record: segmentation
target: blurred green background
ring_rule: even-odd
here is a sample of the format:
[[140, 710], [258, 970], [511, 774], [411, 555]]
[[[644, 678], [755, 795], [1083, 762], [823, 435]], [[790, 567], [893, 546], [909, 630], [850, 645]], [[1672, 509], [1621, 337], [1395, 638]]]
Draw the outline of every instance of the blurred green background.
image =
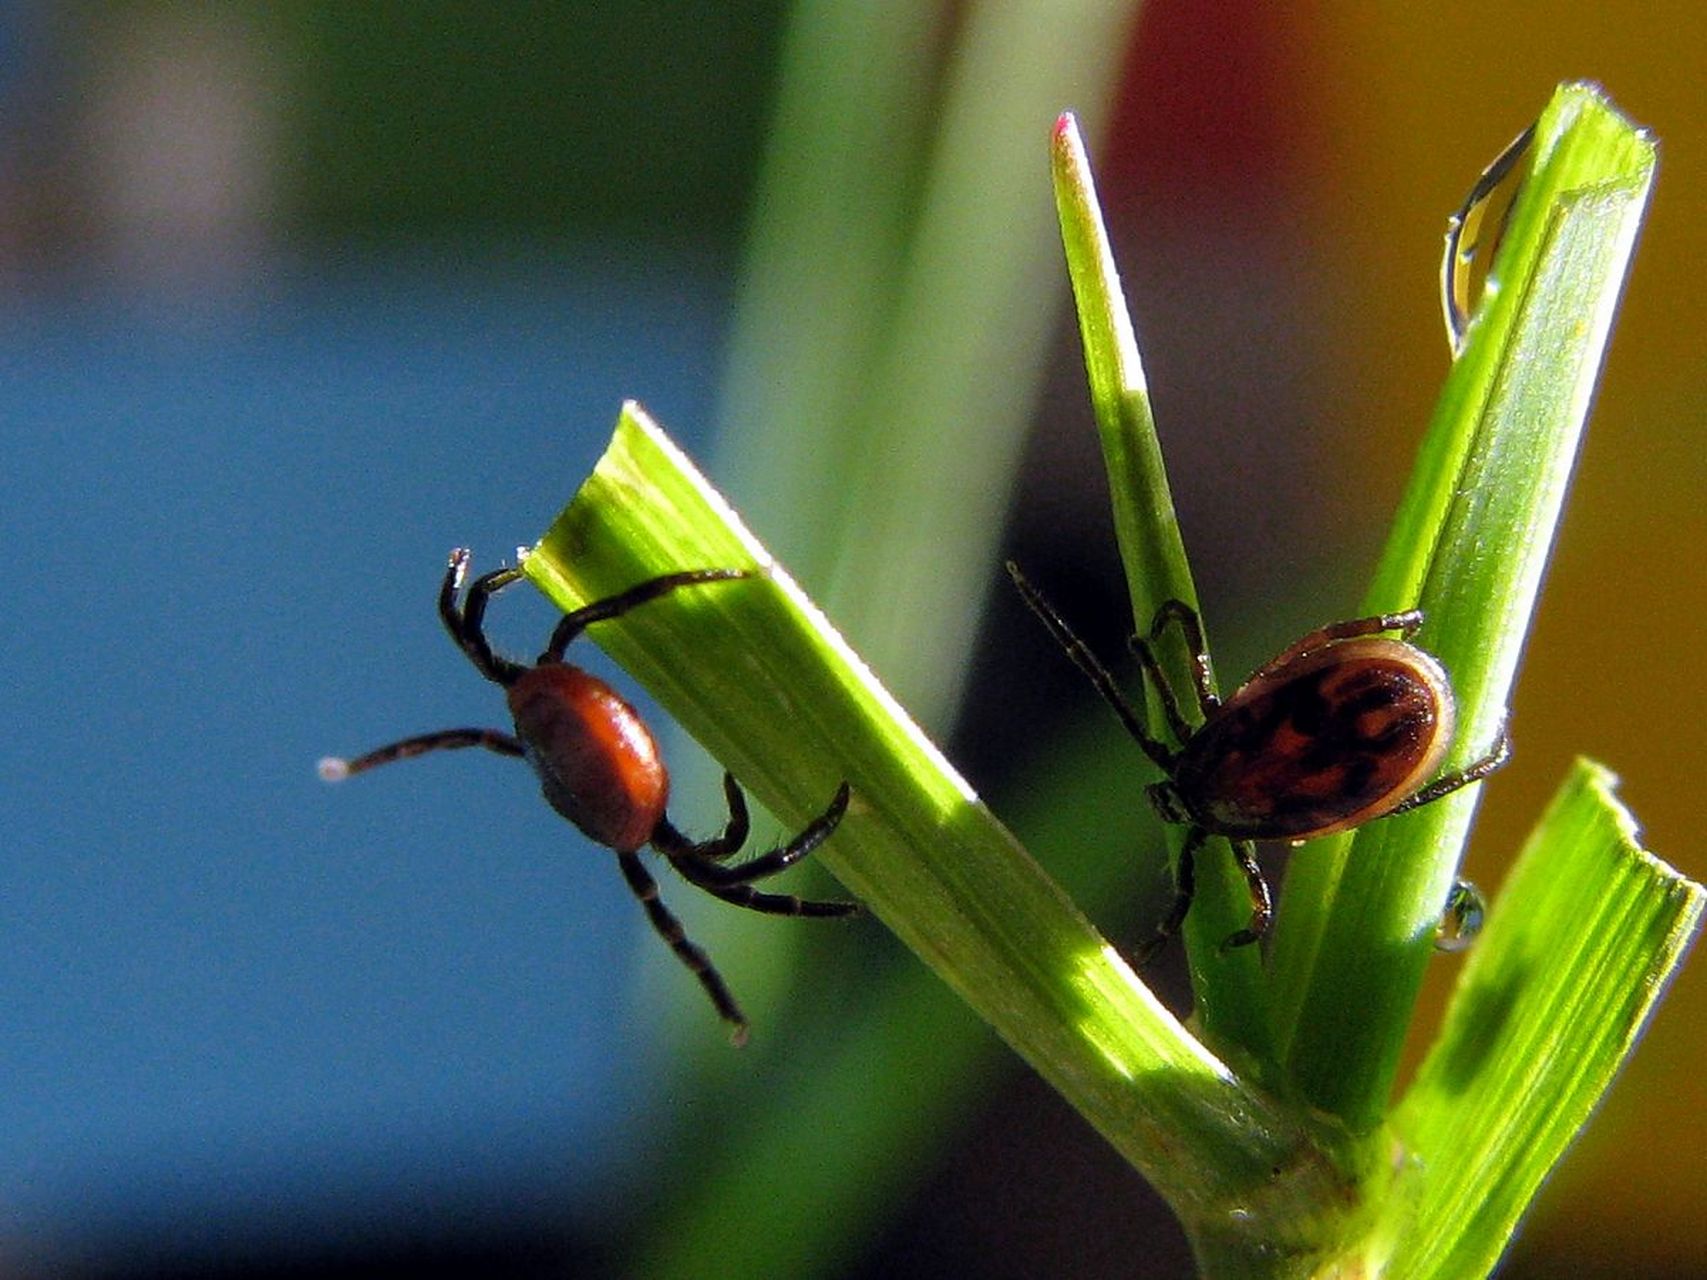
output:
[[[1125, 605], [1054, 228], [1045, 148], [1057, 110], [1082, 114], [1139, 331], [1182, 522], [1224, 681], [1359, 600], [1448, 360], [1434, 283], [1446, 213], [1563, 78], [1591, 77], [1661, 139], [1662, 169], [1512, 716], [1517, 760], [1490, 783], [1466, 869], [1490, 889], [1576, 753], [1614, 767], [1654, 850], [1701, 878], [1693, 765], [1707, 754], [1707, 697], [1686, 645], [1707, 600], [1703, 333], [1707, 115], [1695, 5], [1188, 5], [722, 5], [679, 0], [640, 6], [0, 4], [0, 345], [8, 434], [3, 530], [14, 568], [0, 891], [0, 1267], [17, 1275], [1168, 1276], [1190, 1274], [1183, 1237], [1142, 1183], [874, 924], [832, 929], [735, 916], [664, 886], [756, 1016], [755, 1044], [739, 1055], [649, 933], [610, 865], [540, 806], [525, 771], [451, 756], [326, 792], [312, 760], [444, 724], [500, 721], [498, 702], [436, 632], [429, 602], [449, 546], [471, 544], [488, 565], [540, 532], [592, 464], [623, 396], [641, 398], [687, 445], [995, 807], [1122, 941], [1144, 936], [1164, 886], [1130, 776], [1139, 761], [996, 579], [1003, 554], [1017, 556], [1106, 654], [1119, 652]], [[1707, 1272], [1705, 985], [1688, 966], [1623, 1080], [1542, 1196], [1502, 1274], [1686, 1276]], [[712, 768], [675, 741], [686, 826], [713, 823]], [[528, 653], [550, 612], [526, 600], [495, 619], [506, 646]], [[1440, 960], [1420, 1026], [1436, 1015], [1456, 962]], [[1183, 998], [1177, 955], [1159, 974]]]

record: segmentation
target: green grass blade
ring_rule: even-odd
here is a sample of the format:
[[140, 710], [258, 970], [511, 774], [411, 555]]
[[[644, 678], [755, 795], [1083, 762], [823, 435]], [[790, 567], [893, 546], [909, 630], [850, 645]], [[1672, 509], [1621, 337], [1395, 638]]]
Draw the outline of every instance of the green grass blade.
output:
[[939, 25], [949, 20], [941, 1], [881, 6], [803, 0], [793, 5], [779, 59], [777, 99], [757, 188], [717, 405], [717, 470], [726, 491], [755, 526], [766, 529], [805, 583], [826, 581], [857, 516], [838, 499], [870, 433], [859, 426], [880, 350], [889, 331], [921, 182]]
[[672, 594], [627, 617], [594, 627], [592, 637], [649, 689], [680, 723], [784, 821], [796, 824], [818, 809], [839, 779], [851, 781], [855, 796], [843, 826], [816, 855], [1191, 1220], [1242, 1230], [1229, 1209], [1283, 1196], [1302, 1204], [1324, 1203], [1338, 1183], [1283, 1116], [1230, 1073], [1179, 1025], [991, 815], [685, 459], [636, 406], [628, 406], [595, 473], [525, 561], [527, 575], [566, 610], [658, 573], [687, 567], [750, 566], [764, 571], [754, 579]]
[[[743, 296], [719, 446], [734, 496], [807, 551], [799, 572], [927, 725], [946, 726], [957, 703], [992, 574], [1005, 509], [1049, 349], [1059, 288], [1036, 140], [1063, 100], [1099, 104], [1108, 99], [1138, 6], [1128, 0], [1097, 0], [1065, 7], [1042, 0], [961, 6], [946, 51], [904, 25], [915, 6], [852, 6], [816, 1], [800, 9], [796, 47], [817, 47], [822, 74], [790, 77], [783, 122], [796, 138], [840, 96], [851, 99], [852, 128], [843, 121], [768, 182], [763, 196], [786, 222], [755, 241], [753, 267], [765, 276]], [[901, 77], [895, 97], [941, 93], [932, 110], [914, 102], [863, 102], [872, 75]], [[911, 37], [919, 60], [945, 57], [939, 86], [919, 84], [924, 71], [889, 52]], [[879, 44], [885, 52], [845, 63], [841, 33], [858, 48]]]
[[1389, 1274], [1419, 1280], [1448, 1280], [1485, 1274], [1495, 1264], [1537, 1188], [1568, 1146], [1631, 1050], [1700, 925], [1707, 892], [1640, 848], [1633, 821], [1612, 793], [1616, 780], [1603, 767], [1580, 760], [1524, 848], [1459, 979], [1443, 1029], [1396, 1114], [1395, 1128], [1411, 1157], [1409, 1177], [1419, 1186], [1397, 1198], [1410, 1216]]
[[[869, 955], [856, 991], [835, 999], [833, 1013], [789, 1042], [812, 1047], [766, 1069], [763, 1103], [719, 1134], [716, 1159], [732, 1171], [722, 1178], [696, 1178], [658, 1229], [649, 1230], [627, 1272], [657, 1280], [698, 1277], [709, 1255], [729, 1260], [732, 1274], [769, 1276], [835, 1274], [878, 1232], [895, 1203], [941, 1168], [942, 1148], [965, 1124], [965, 1098], [989, 1099], [1006, 1075], [999, 1043], [927, 968], [909, 960], [897, 967], [866, 938], [859, 939]], [[1130, 868], [1107, 856], [1110, 848], [1160, 847], [1155, 818], [1129, 801], [1130, 775], [1124, 740], [1112, 724], [1093, 722], [1039, 743], [1026, 785], [1003, 807], [1003, 817], [1045, 868], [1092, 914], [1131, 900]], [[827, 1002], [812, 992], [790, 1006], [790, 1016], [810, 1016]], [[808, 1118], [836, 1116], [833, 1160], [825, 1156], [823, 1129]], [[762, 1169], [768, 1194], [753, 1195], [751, 1171]], [[835, 1203], [834, 1215], [817, 1209]]]
[[[1135, 333], [1101, 215], [1088, 160], [1074, 118], [1063, 115], [1055, 131], [1052, 160], [1062, 238], [1078, 316], [1091, 397], [1109, 481], [1115, 528], [1133, 605], [1135, 631], [1146, 633], [1158, 607], [1170, 598], [1198, 604], [1162, 459]], [[1185, 928], [1198, 1021], [1211, 1044], [1238, 1046], [1260, 1064], [1270, 1057], [1270, 1041], [1259, 955], [1254, 947], [1223, 954], [1217, 944], [1249, 921], [1250, 897], [1224, 840], [1214, 840], [1199, 854], [1196, 898]], [[1185, 647], [1170, 639], [1159, 653], [1177, 689], [1193, 688]], [[1152, 693], [1147, 703], [1149, 731], [1167, 742], [1167, 725]], [[1155, 780], [1156, 770], [1134, 746], [1129, 755], [1134, 776]], [[1184, 839], [1184, 829], [1173, 827], [1166, 836], [1176, 856]]]
[[1091, 398], [1110, 481], [1110, 499], [1135, 612], [1145, 623], [1163, 601], [1176, 597], [1195, 607], [1197, 600], [1167, 479], [1136, 335], [1101, 213], [1089, 160], [1075, 116], [1065, 115], [1058, 119], [1052, 140], [1051, 160], [1064, 252], [1075, 301]]
[[[1565, 86], [1538, 121], [1534, 158], [1494, 264], [1497, 279], [1448, 378], [1370, 597], [1368, 613], [1421, 605], [1428, 617], [1416, 643], [1445, 662], [1459, 703], [1459, 729], [1448, 764], [1463, 765], [1488, 750], [1502, 721], [1653, 172], [1654, 144], [1588, 87]], [[1311, 1105], [1341, 1117], [1355, 1133], [1371, 1131], [1383, 1113], [1442, 905], [1452, 882], [1480, 788], [1471, 788], [1446, 800], [1294, 853], [1283, 894], [1272, 962], [1279, 1033], [1291, 1081]], [[1522, 750], [1522, 724], [1512, 734]]]
[[[1051, 3], [869, 5], [803, 0], [793, 4], [779, 63], [776, 104], [733, 316], [712, 456], [719, 483], [922, 723], [943, 734], [956, 716], [984, 603], [997, 577], [996, 546], [1057, 319], [1060, 295], [1039, 140], [1062, 102], [1083, 103], [1094, 121], [1112, 99], [1138, 5], [1132, 0], [1099, 0], [1064, 11]], [[672, 1056], [698, 1066], [696, 1112], [724, 1116], [713, 1139], [692, 1146], [695, 1187], [648, 1211], [632, 1272], [661, 1280], [700, 1274], [712, 1253], [732, 1275], [799, 1275], [887, 1217], [939, 1162], [960, 1115], [980, 1106], [986, 1080], [1011, 1066], [999, 1043], [923, 969], [882, 940], [859, 958], [861, 977], [845, 973], [847, 952], [872, 942], [866, 931], [754, 930], [714, 908], [702, 928], [762, 1014], [765, 994], [792, 991], [790, 1035], [762, 1045], [763, 1097], [747, 1084], [756, 1064], [721, 1053]], [[700, 752], [671, 752], [686, 805], [715, 791]], [[837, 1159], [807, 1149], [799, 1115], [836, 1115]], [[809, 966], [836, 965], [836, 974], [806, 990], [797, 979]], [[751, 1172], [763, 1169], [771, 1180], [758, 1221]]]

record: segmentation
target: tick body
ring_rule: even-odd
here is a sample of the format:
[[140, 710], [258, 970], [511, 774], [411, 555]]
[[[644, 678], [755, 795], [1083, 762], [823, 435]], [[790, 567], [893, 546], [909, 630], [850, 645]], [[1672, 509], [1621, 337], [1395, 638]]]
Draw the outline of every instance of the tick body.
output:
[[330, 781], [435, 750], [475, 747], [526, 760], [534, 769], [548, 804], [592, 840], [613, 850], [632, 893], [640, 900], [652, 925], [699, 980], [738, 1044], [745, 1041], [748, 1022], [714, 966], [660, 900], [657, 885], [637, 855], [650, 844], [690, 882], [729, 903], [764, 913], [821, 917], [848, 915], [860, 909], [856, 903], [811, 901], [755, 890], [752, 882], [784, 870], [815, 850], [839, 824], [849, 801], [849, 787], [842, 783], [828, 807], [788, 844], [730, 866], [728, 861], [748, 839], [749, 819], [743, 792], [732, 776], [725, 774], [724, 788], [730, 816], [722, 835], [698, 842], [688, 839], [668, 820], [669, 778], [653, 736], [634, 708], [604, 681], [563, 659], [568, 645], [591, 624], [614, 618], [680, 588], [747, 578], [743, 570], [709, 569], [663, 575], [563, 616], [535, 664], [521, 664], [494, 654], [483, 632], [488, 598], [521, 578], [520, 568], [499, 569], [475, 580], [458, 602], [471, 554], [461, 549], [452, 552], [438, 598], [439, 614], [450, 635], [484, 677], [504, 687], [515, 730], [458, 728], [402, 739], [352, 760], [328, 758], [320, 762], [320, 776]]
[[[1223, 702], [1216, 694], [1197, 613], [1180, 601], [1169, 601], [1158, 611], [1148, 638], [1134, 636], [1130, 643], [1144, 677], [1152, 683], [1175, 745], [1157, 739], [1099, 661], [1012, 562], [1007, 567], [1026, 602], [1098, 690], [1165, 778], [1146, 791], [1160, 817], [1190, 828], [1176, 864], [1176, 902], [1140, 957], [1145, 961], [1181, 926], [1194, 894], [1194, 856], [1210, 835], [1229, 839], [1249, 886], [1253, 912], [1248, 926], [1225, 939], [1223, 949], [1255, 942], [1266, 932], [1272, 916], [1270, 893], [1255, 860], [1254, 840], [1298, 842], [1344, 831], [1436, 800], [1492, 773], [1509, 757], [1509, 741], [1503, 729], [1492, 751], [1466, 768], [1436, 775], [1455, 735], [1455, 705], [1449, 680], [1438, 660], [1407, 642], [1423, 619], [1417, 610], [1340, 622], [1312, 631], [1264, 665]], [[1151, 646], [1171, 624], [1179, 627], [1191, 654], [1201, 724], [1189, 726]]]
[[1453, 737], [1454, 704], [1445, 672], [1431, 656], [1399, 640], [1367, 636], [1333, 643], [1260, 672], [1209, 713], [1178, 751], [1171, 781], [1159, 785], [1158, 803], [1177, 802], [1181, 820], [1234, 839], [1307, 839], [1344, 831], [1390, 812], [1432, 778]]
[[619, 853], [633, 853], [648, 844], [663, 818], [669, 790], [668, 776], [653, 736], [633, 708], [602, 680], [566, 662], [536, 666], [523, 672], [505, 693], [517, 733], [549, 804], [591, 839]]

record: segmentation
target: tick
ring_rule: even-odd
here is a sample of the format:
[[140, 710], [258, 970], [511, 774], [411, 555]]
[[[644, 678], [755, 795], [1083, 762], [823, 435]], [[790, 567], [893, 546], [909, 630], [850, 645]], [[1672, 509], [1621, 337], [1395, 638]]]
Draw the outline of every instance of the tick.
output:
[[480, 747], [500, 755], [525, 759], [536, 771], [546, 802], [590, 839], [612, 850], [630, 890], [644, 907], [652, 926], [699, 981], [739, 1045], [745, 1042], [749, 1023], [707, 954], [687, 938], [679, 921], [661, 902], [657, 884], [640, 860], [639, 851], [650, 844], [690, 883], [731, 904], [769, 914], [820, 917], [846, 916], [862, 909], [855, 902], [807, 900], [756, 890], [752, 882], [779, 872], [808, 856], [837, 828], [849, 803], [849, 786], [843, 781], [827, 808], [787, 844], [731, 866], [728, 861], [749, 838], [749, 816], [742, 788], [728, 772], [723, 783], [730, 817], [721, 835], [697, 842], [685, 837], [665, 816], [670, 781], [653, 736], [634, 708], [604, 681], [564, 659], [566, 647], [590, 625], [615, 618], [681, 588], [747, 578], [748, 571], [729, 569], [692, 570], [659, 576], [567, 614], [557, 622], [544, 651], [531, 666], [495, 654], [482, 629], [489, 598], [523, 576], [520, 567], [503, 568], [474, 579], [460, 603], [458, 597], [471, 560], [470, 551], [453, 550], [438, 596], [438, 614], [454, 641], [483, 676], [504, 688], [515, 731], [460, 727], [403, 739], [349, 760], [329, 756], [318, 764], [321, 777], [330, 781], [436, 750]]
[[[1176, 747], [1155, 738], [1102, 663], [1011, 561], [1007, 568], [1026, 603], [1099, 692], [1164, 778], [1145, 790], [1160, 818], [1189, 828], [1177, 861], [1175, 902], [1155, 935], [1139, 953], [1142, 964], [1179, 929], [1193, 900], [1195, 855], [1211, 835], [1229, 839], [1249, 889], [1252, 911], [1248, 925], [1223, 940], [1222, 950], [1257, 942], [1267, 931], [1272, 915], [1271, 896], [1255, 859], [1254, 840], [1282, 840], [1294, 845], [1431, 803], [1489, 775], [1508, 760], [1511, 745], [1503, 727], [1490, 753], [1464, 768], [1434, 776], [1453, 740], [1456, 707], [1448, 677], [1437, 659], [1407, 642], [1424, 618], [1416, 609], [1334, 623], [1310, 632], [1258, 669], [1224, 702], [1213, 692], [1210, 660], [1197, 612], [1179, 600], [1166, 601], [1157, 612], [1147, 639], [1134, 635], [1129, 643], [1143, 677], [1151, 682]], [[1195, 729], [1187, 723], [1151, 647], [1170, 624], [1178, 626], [1190, 652], [1201, 722]]]

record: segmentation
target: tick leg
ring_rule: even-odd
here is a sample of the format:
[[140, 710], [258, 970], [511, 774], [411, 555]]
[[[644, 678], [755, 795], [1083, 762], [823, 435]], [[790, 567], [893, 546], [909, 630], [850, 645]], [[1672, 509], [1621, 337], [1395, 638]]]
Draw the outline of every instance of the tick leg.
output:
[[1402, 638], [1409, 639], [1422, 624], [1424, 616], [1421, 610], [1404, 611], [1349, 620], [1328, 624], [1306, 634], [1247, 678], [1248, 685], [1315, 651], [1337, 641], [1392, 631], [1400, 632]]
[[481, 747], [501, 755], [519, 757], [525, 754], [523, 745], [515, 737], [497, 730], [473, 728], [459, 728], [440, 731], [409, 738], [383, 746], [351, 760], [334, 757], [323, 758], [318, 764], [320, 776], [327, 781], [339, 781], [349, 776], [385, 764], [438, 750]]
[[1168, 623], [1172, 622], [1179, 626], [1190, 651], [1194, 678], [1201, 712], [1205, 720], [1221, 703], [1215, 691], [1212, 667], [1200, 616], [1194, 608], [1181, 600], [1174, 598], [1163, 602], [1153, 618], [1149, 638], [1152, 643], [1158, 640]]
[[1150, 645], [1137, 635], [1132, 635], [1128, 641], [1129, 649], [1137, 660], [1143, 673], [1154, 685], [1160, 705], [1177, 742], [1182, 746], [1191, 735], [1191, 727], [1184, 721], [1174, 690], [1167, 680]]
[[809, 900], [790, 895], [762, 892], [745, 883], [728, 883], [704, 877], [704, 872], [715, 865], [688, 859], [670, 860], [684, 878], [714, 896], [731, 904], [766, 914], [819, 918], [848, 916], [860, 913], [863, 908], [857, 902], [834, 900]]
[[[661, 820], [652, 841], [684, 878], [717, 897], [732, 904], [764, 913], [816, 917], [842, 916], [860, 912], [860, 905], [852, 902], [803, 900], [792, 895], [770, 894], [754, 889], [750, 882], [782, 871], [814, 851], [840, 823], [851, 793], [844, 781], [829, 807], [788, 844], [732, 867], [720, 863], [746, 836], [746, 811], [737, 785], [726, 775], [726, 789], [735, 815], [724, 835], [705, 842], [692, 842], [666, 819]], [[731, 847], [727, 844], [738, 823], [740, 839]]]
[[483, 633], [483, 617], [489, 597], [518, 579], [523, 571], [518, 567], [500, 569], [481, 576], [472, 583], [460, 608], [457, 602], [457, 594], [465, 578], [472, 554], [466, 549], [459, 548], [452, 551], [439, 594], [438, 607], [441, 619], [454, 640], [487, 679], [506, 686], [514, 682], [523, 670], [521, 666], [494, 654]]
[[590, 624], [615, 618], [681, 587], [703, 583], [741, 579], [753, 576], [752, 571], [739, 569], [707, 569], [678, 572], [650, 579], [614, 596], [591, 603], [566, 615], [558, 621], [540, 661], [561, 661], [569, 644]]
[[618, 853], [618, 861], [630, 889], [643, 905], [653, 927], [677, 956], [698, 979], [722, 1018], [732, 1026], [732, 1041], [737, 1046], [744, 1044], [748, 1034], [748, 1023], [725, 983], [704, 951], [688, 940], [679, 921], [661, 902], [657, 885], [634, 853]]
[[1150, 939], [1137, 949], [1135, 957], [1137, 967], [1144, 968], [1171, 938], [1177, 934], [1187, 915], [1195, 894], [1195, 858], [1208, 836], [1202, 828], [1193, 827], [1189, 831], [1180, 851], [1175, 868], [1175, 898], [1169, 912]]
[[1386, 816], [1412, 810], [1440, 799], [1464, 787], [1487, 777], [1505, 764], [1510, 758], [1512, 747], [1509, 733], [1503, 723], [1496, 740], [1487, 754], [1464, 768], [1444, 774], [1390, 810]]
[[1252, 915], [1246, 928], [1235, 932], [1222, 941], [1218, 950], [1224, 953], [1232, 949], [1257, 942], [1267, 933], [1272, 919], [1272, 905], [1268, 887], [1257, 862], [1254, 845], [1248, 841], [1232, 841], [1231, 845], [1240, 868], [1246, 878], [1252, 905]]
[[[724, 771], [723, 786], [730, 817], [722, 834], [693, 846], [694, 856], [715, 861], [725, 859], [739, 850], [746, 841], [749, 833], [749, 815], [743, 791], [731, 773]], [[680, 839], [680, 833], [671, 828], [670, 832]]]
[[[756, 856], [736, 866], [724, 866], [719, 863], [729, 852], [723, 845], [729, 834], [699, 844], [688, 840], [666, 819], [661, 821], [653, 839], [654, 845], [670, 859], [686, 877], [703, 887], [714, 885], [740, 885], [778, 873], [809, 855], [834, 831], [844, 815], [850, 796], [849, 785], [843, 781], [825, 812], [814, 819], [787, 845]], [[746, 833], [744, 804], [741, 815], [742, 840]]]
[[1174, 752], [1149, 734], [1139, 713], [1121, 693], [1112, 676], [1041, 593], [1023, 574], [1014, 562], [1008, 560], [1006, 567], [1024, 601], [1049, 631], [1057, 643], [1091, 683], [1119, 718], [1129, 734], [1158, 768], [1171, 775], [1175, 762]]
[[463, 646], [463, 625], [462, 612], [457, 598], [471, 560], [471, 552], [464, 548], [454, 548], [449, 555], [446, 573], [442, 583], [438, 599], [438, 609], [442, 622], [459, 646]]

